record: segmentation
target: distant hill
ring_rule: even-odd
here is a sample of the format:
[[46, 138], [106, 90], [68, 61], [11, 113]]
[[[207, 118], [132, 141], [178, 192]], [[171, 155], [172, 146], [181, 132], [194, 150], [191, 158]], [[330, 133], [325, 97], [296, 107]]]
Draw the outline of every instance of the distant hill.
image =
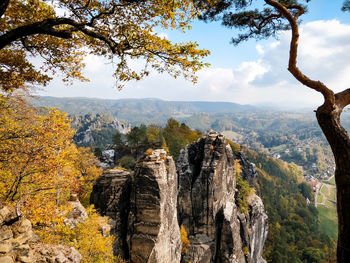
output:
[[194, 114], [203, 113], [226, 113], [250, 111], [255, 110], [253, 106], [227, 102], [215, 102], [193, 101], [166, 101], [158, 99], [123, 99], [115, 100], [88, 98], [68, 98], [46, 97], [40, 97], [31, 101], [35, 106], [46, 107], [54, 107], [71, 114], [83, 115], [87, 114], [106, 113], [110, 114], [121, 120], [129, 122], [132, 124], [138, 124], [142, 122], [148, 124], [152, 123], [157, 124], [164, 124], [169, 117], [169, 116], [178, 117], [183, 117]]

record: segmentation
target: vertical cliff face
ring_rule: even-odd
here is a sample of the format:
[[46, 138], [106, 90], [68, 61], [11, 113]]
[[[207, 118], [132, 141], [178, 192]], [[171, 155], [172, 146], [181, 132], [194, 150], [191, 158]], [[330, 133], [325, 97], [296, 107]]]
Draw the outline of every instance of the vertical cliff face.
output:
[[[115, 254], [119, 255], [133, 263], [178, 263], [182, 262], [203, 263], [235, 262], [244, 263], [265, 263], [261, 256], [267, 233], [267, 218], [261, 199], [253, 193], [248, 197], [249, 209], [248, 214], [240, 213], [236, 205], [236, 175], [234, 167], [234, 157], [230, 147], [223, 136], [211, 131], [207, 136], [188, 146], [181, 152], [177, 165], [177, 172], [172, 158], [166, 155], [165, 150], [156, 150], [140, 159], [136, 165], [135, 174], [131, 177], [127, 172], [119, 170], [108, 170], [96, 181], [91, 197], [91, 201], [102, 215], [108, 215], [112, 220], [112, 232], [116, 237], [114, 248]], [[182, 223], [188, 233], [191, 244], [186, 254], [181, 256], [181, 243], [179, 227]]]
[[150, 155], [145, 157], [139, 161], [136, 167], [130, 202], [131, 202], [131, 209], [129, 223], [128, 235], [130, 255], [131, 262], [147, 262], [151, 263], [162, 262], [180, 262], [181, 252], [181, 245], [180, 234], [176, 212], [177, 188], [177, 176], [174, 162], [172, 158], [166, 155], [165, 150], [156, 150]]
[[96, 183], [94, 184], [90, 199], [91, 205], [92, 203], [102, 216], [108, 216], [111, 220], [111, 229], [110, 233], [116, 237], [113, 248], [115, 255], [119, 255], [125, 259], [129, 259], [129, 252], [127, 242], [127, 231], [130, 206], [130, 196], [132, 184], [131, 180], [130, 173], [119, 169], [114, 169], [105, 171], [103, 175], [97, 179]]
[[236, 184], [234, 166], [234, 159], [231, 148], [226, 142], [224, 137], [214, 132], [209, 132], [207, 136], [188, 146], [181, 153], [177, 165], [179, 177], [178, 211], [179, 223], [183, 225], [188, 232], [191, 243], [188, 253], [184, 256], [184, 261], [199, 262], [264, 262], [261, 256], [262, 249], [267, 233], [267, 218], [260, 198], [253, 194], [249, 199], [249, 215], [239, 213], [235, 203], [235, 192]]
[[106, 171], [95, 183], [91, 197], [91, 201], [102, 215], [105, 215], [112, 219], [112, 227], [111, 232], [116, 238], [114, 245], [114, 253], [131, 262], [153, 263], [176, 262], [180, 262], [181, 252], [181, 242], [176, 210], [177, 192], [177, 175], [174, 162], [172, 158], [166, 155], [165, 150], [155, 150], [149, 155], [144, 157], [138, 163], [132, 179], [129, 173], [122, 170], [115, 169]]

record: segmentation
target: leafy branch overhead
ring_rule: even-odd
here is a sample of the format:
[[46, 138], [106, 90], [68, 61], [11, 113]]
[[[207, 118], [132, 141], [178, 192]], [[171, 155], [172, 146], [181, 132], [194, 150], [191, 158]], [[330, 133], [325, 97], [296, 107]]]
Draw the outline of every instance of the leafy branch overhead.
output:
[[[8, 91], [13, 90], [26, 84], [47, 84], [51, 78], [49, 72], [54, 73], [61, 72], [65, 81], [73, 78], [83, 80], [87, 80], [81, 72], [84, 65], [83, 58], [88, 54], [99, 55], [104, 57], [116, 64], [115, 76], [118, 81], [138, 80], [148, 75], [152, 68], [160, 72], [167, 72], [176, 77], [182, 74], [194, 81], [196, 71], [207, 65], [202, 62], [202, 58], [208, 55], [210, 51], [198, 49], [198, 44], [192, 42], [175, 44], [161, 36], [158, 32], [169, 29], [178, 29], [184, 31], [190, 28], [189, 22], [198, 16], [201, 9], [190, 0], [165, 1], [159, 0], [113, 0], [109, 1], [87, 0], [75, 0], [71, 1], [63, 0], [52, 1], [38, 0], [7, 0], [0, 3], [0, 85], [2, 90]], [[138, 70], [131, 68], [130, 59], [141, 59], [144, 64], [142, 68]], [[35, 67], [32, 62], [34, 57], [40, 57], [44, 62], [40, 68]]]

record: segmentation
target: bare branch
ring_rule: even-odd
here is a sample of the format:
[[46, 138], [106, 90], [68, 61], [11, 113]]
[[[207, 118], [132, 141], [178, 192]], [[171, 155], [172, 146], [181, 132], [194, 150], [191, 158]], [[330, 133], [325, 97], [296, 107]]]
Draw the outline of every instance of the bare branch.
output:
[[338, 107], [340, 111], [342, 111], [344, 107], [345, 107], [350, 104], [350, 89], [347, 89], [343, 91], [335, 94], [335, 100]]

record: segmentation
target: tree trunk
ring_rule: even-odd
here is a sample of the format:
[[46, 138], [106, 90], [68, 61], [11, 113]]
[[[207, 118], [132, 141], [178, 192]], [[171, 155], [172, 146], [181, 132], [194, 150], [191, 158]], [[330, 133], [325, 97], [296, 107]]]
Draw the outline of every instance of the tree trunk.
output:
[[316, 115], [318, 122], [332, 149], [336, 164], [335, 177], [337, 192], [337, 202], [338, 224], [338, 235], [337, 258], [337, 262], [346, 263], [350, 262], [350, 139], [348, 133], [340, 124], [340, 115], [342, 111], [335, 104], [332, 110], [331, 108], [323, 105], [317, 109]]

